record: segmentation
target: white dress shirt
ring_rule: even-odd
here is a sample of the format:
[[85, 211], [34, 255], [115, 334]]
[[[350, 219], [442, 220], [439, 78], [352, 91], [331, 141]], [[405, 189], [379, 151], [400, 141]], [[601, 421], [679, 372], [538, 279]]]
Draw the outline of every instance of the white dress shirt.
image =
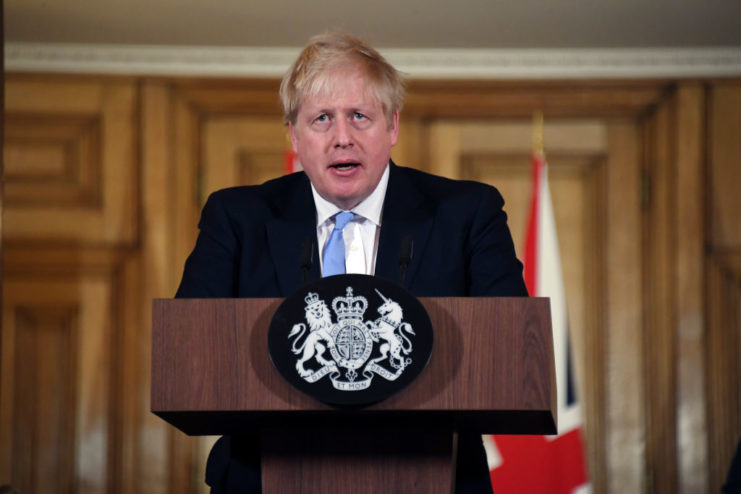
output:
[[[345, 245], [347, 274], [353, 273], [373, 275], [375, 271], [375, 263], [380, 233], [382, 209], [388, 184], [390, 170], [388, 164], [378, 184], [372, 193], [363, 201], [350, 211], [357, 215], [343, 230], [343, 238]], [[320, 268], [323, 268], [323, 254], [335, 223], [335, 215], [342, 210], [320, 196], [312, 183], [311, 187], [317, 214], [317, 244], [320, 248]]]

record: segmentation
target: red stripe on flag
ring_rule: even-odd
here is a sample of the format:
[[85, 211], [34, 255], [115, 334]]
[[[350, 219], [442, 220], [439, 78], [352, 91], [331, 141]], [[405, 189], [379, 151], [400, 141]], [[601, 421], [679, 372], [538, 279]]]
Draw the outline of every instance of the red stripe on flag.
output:
[[543, 154], [535, 154], [532, 160], [532, 191], [529, 220], [527, 229], [524, 262], [524, 267], [523, 276], [530, 296], [537, 296], [537, 272], [538, 234], [538, 230], [540, 223], [538, 216], [542, 175], [542, 171], [544, 160]]
[[580, 429], [575, 429], [550, 441], [543, 436], [526, 435], [522, 436], [496, 436], [496, 445], [503, 459], [502, 465], [490, 472], [493, 487], [496, 494], [544, 494], [570, 494], [575, 488], [587, 483], [586, 466], [583, 457], [582, 437]]

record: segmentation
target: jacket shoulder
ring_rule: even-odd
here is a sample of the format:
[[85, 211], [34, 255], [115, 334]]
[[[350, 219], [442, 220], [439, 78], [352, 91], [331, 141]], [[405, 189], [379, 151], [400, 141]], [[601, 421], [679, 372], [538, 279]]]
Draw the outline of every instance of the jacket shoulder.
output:
[[481, 200], [483, 197], [490, 196], [497, 198], [501, 198], [499, 191], [494, 187], [485, 183], [468, 180], [458, 180], [436, 175], [412, 168], [396, 166], [397, 172], [416, 186], [420, 192], [432, 199], [445, 199], [452, 200], [459, 199], [467, 202]]
[[218, 204], [228, 210], [238, 210], [242, 208], [247, 208], [255, 213], [255, 208], [266, 208], [273, 211], [281, 210], [289, 199], [294, 198], [301, 191], [308, 190], [309, 184], [308, 178], [302, 171], [273, 179], [259, 185], [237, 186], [225, 188], [212, 192], [209, 196], [207, 203]]

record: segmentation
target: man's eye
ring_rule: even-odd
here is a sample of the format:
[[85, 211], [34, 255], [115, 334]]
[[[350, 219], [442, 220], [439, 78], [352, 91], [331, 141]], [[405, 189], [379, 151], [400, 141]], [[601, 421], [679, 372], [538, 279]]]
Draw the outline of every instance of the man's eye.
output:
[[354, 119], [357, 120], [361, 120], [366, 119], [366, 116], [364, 114], [357, 112], [355, 112], [354, 115]]
[[317, 122], [323, 122], [327, 121], [329, 117], [328, 116], [327, 114], [320, 114], [316, 119]]

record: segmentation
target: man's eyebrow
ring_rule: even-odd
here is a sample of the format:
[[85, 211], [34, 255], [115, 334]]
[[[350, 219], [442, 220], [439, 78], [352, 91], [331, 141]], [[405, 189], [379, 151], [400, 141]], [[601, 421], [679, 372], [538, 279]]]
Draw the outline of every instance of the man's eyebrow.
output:
[[372, 105], [358, 105], [353, 107], [348, 110], [354, 112], [370, 113], [374, 110]]

